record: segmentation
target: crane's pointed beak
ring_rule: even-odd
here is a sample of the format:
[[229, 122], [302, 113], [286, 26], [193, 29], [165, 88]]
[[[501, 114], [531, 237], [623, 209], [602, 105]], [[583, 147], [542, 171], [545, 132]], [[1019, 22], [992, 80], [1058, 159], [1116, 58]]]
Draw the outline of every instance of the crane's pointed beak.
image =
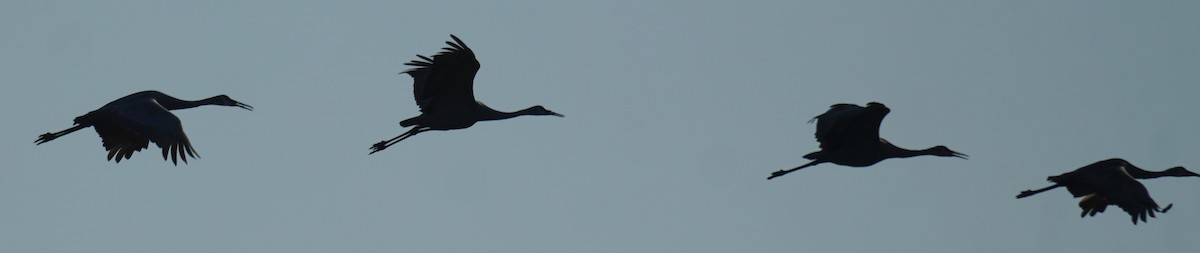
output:
[[952, 155], [956, 157], [964, 159], [968, 159], [969, 156], [965, 154], [957, 152], [953, 152], [952, 150]]
[[565, 117], [565, 115], [557, 113], [555, 113], [551, 114], [551, 115], [559, 117]]
[[249, 105], [239, 102], [234, 102], [236, 103], [235, 106], [248, 110], [253, 111], [253, 107]]

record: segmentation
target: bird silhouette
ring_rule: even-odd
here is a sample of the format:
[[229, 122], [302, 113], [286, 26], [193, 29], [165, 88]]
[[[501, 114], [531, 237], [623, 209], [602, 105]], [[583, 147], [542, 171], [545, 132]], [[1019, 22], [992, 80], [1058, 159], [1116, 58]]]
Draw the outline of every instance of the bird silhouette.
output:
[[808, 167], [827, 162], [845, 166], [858, 167], [864, 167], [872, 165], [889, 158], [903, 158], [927, 155], [967, 158], [967, 155], [953, 151], [944, 146], [937, 146], [922, 150], [911, 150], [898, 147], [879, 137], [879, 128], [884, 117], [889, 113], [890, 109], [878, 102], [871, 102], [865, 107], [852, 104], [833, 104], [828, 111], [811, 119], [808, 123], [817, 122], [815, 136], [819, 143], [821, 150], [807, 154], [803, 157], [813, 161], [795, 168], [773, 172], [768, 180]]
[[1047, 187], [1035, 190], [1026, 190], [1017, 195], [1018, 199], [1030, 196], [1059, 187], [1065, 187], [1075, 198], [1084, 197], [1078, 204], [1082, 211], [1080, 217], [1092, 216], [1104, 211], [1108, 205], [1117, 205], [1131, 216], [1132, 222], [1136, 225], [1139, 220], [1146, 222], [1146, 216], [1155, 217], [1155, 212], [1166, 213], [1174, 204], [1169, 204], [1164, 208], [1160, 209], [1157, 203], [1151, 198], [1147, 189], [1135, 179], [1147, 179], [1167, 176], [1178, 177], [1200, 177], [1200, 174], [1189, 171], [1182, 167], [1175, 167], [1159, 172], [1148, 171], [1141, 169], [1122, 159], [1114, 158], [1090, 164], [1070, 172], [1047, 178], [1055, 184]]
[[433, 130], [448, 130], [468, 128], [479, 121], [501, 120], [526, 115], [550, 115], [563, 117], [563, 115], [549, 110], [539, 105], [514, 112], [501, 112], [491, 108], [476, 100], [473, 93], [473, 80], [480, 66], [472, 50], [456, 36], [450, 35], [454, 42], [446, 41], [449, 46], [431, 58], [418, 54], [419, 59], [404, 64], [416, 67], [405, 71], [401, 74], [408, 74], [414, 79], [413, 94], [422, 114], [399, 122], [402, 127], [412, 127], [411, 129], [393, 138], [374, 144], [370, 149], [370, 154], [381, 151], [407, 138], [422, 132]]
[[254, 108], [234, 100], [225, 95], [220, 95], [197, 101], [181, 100], [157, 91], [142, 91], [120, 98], [84, 115], [75, 118], [73, 127], [59, 132], [43, 134], [34, 142], [38, 145], [45, 143], [87, 127], [93, 127], [102, 139], [103, 145], [108, 152], [107, 158], [118, 163], [123, 159], [128, 159], [136, 152], [146, 148], [151, 140], [161, 148], [164, 161], [170, 152], [172, 162], [177, 165], [179, 156], [187, 164], [187, 155], [198, 159], [198, 154], [192, 146], [184, 132], [179, 118], [172, 114], [169, 110], [185, 109], [205, 105], [237, 106], [249, 110]]

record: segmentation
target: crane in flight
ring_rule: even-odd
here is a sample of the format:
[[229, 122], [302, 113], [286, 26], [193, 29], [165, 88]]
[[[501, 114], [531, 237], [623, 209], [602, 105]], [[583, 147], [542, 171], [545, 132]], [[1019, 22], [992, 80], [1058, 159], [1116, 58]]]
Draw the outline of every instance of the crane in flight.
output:
[[128, 159], [136, 152], [148, 147], [149, 142], [153, 142], [161, 148], [164, 160], [170, 155], [172, 162], [177, 165], [179, 157], [187, 164], [187, 155], [198, 159], [198, 154], [192, 146], [183, 130], [180, 119], [169, 111], [209, 105], [237, 106], [251, 111], [253, 107], [236, 101], [225, 95], [220, 95], [197, 101], [189, 101], [178, 99], [157, 91], [142, 91], [120, 98], [84, 115], [75, 118], [73, 127], [58, 132], [43, 134], [34, 142], [39, 145], [88, 127], [93, 127], [102, 139], [103, 145], [108, 152], [107, 158], [118, 163], [123, 159]]
[[879, 128], [884, 117], [889, 113], [890, 109], [878, 102], [869, 102], [866, 107], [851, 104], [833, 104], [828, 111], [811, 119], [809, 124], [816, 120], [817, 124], [815, 136], [820, 144], [821, 150], [807, 154], [803, 157], [813, 161], [795, 168], [773, 172], [768, 180], [808, 167], [827, 162], [845, 166], [858, 167], [864, 167], [872, 165], [889, 158], [904, 158], [928, 155], [947, 157], [956, 157], [966, 159], [967, 155], [953, 151], [944, 146], [937, 146], [922, 150], [911, 150], [898, 147], [879, 137]]
[[1076, 198], [1083, 197], [1078, 205], [1082, 210], [1080, 217], [1092, 216], [1104, 211], [1108, 205], [1116, 205], [1126, 212], [1131, 216], [1132, 222], [1136, 225], [1139, 220], [1146, 222], [1146, 216], [1155, 217], [1155, 212], [1166, 213], [1174, 204], [1169, 204], [1164, 208], [1160, 209], [1157, 203], [1151, 198], [1147, 189], [1135, 179], [1147, 179], [1167, 176], [1176, 177], [1200, 177], [1200, 174], [1189, 171], [1182, 167], [1175, 167], [1162, 171], [1157, 172], [1143, 170], [1122, 159], [1114, 158], [1093, 163], [1060, 175], [1047, 177], [1054, 185], [1035, 190], [1025, 190], [1015, 197], [1019, 199], [1060, 187], [1065, 187]]
[[370, 149], [370, 154], [381, 151], [407, 138], [422, 132], [433, 130], [450, 130], [467, 128], [480, 121], [501, 120], [526, 115], [543, 115], [564, 116], [538, 105], [514, 112], [501, 112], [491, 108], [476, 100], [473, 91], [473, 80], [480, 66], [472, 50], [456, 36], [450, 35], [454, 42], [446, 41], [447, 47], [431, 58], [418, 54], [419, 59], [404, 64], [416, 67], [400, 73], [410, 75], [413, 79], [413, 92], [416, 103], [422, 114], [400, 121], [400, 127], [413, 127], [396, 137], [376, 143]]

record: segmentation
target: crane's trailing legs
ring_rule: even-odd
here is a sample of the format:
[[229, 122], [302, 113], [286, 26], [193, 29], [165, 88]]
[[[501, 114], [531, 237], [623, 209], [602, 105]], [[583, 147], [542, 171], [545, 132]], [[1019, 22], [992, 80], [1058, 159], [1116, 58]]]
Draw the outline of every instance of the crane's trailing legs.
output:
[[371, 148], [371, 152], [368, 154], [372, 154], [383, 150], [401, 141], [418, 133], [430, 130], [431, 129], [427, 127], [423, 127], [417, 126], [408, 131], [391, 139], [374, 144]]
[[1037, 194], [1043, 192], [1060, 187], [1063, 185], [1056, 184], [1047, 187], [1035, 190], [1028, 190], [1022, 191], [1018, 196], [1017, 194], [1016, 198], [1022, 198]]
[[39, 138], [35, 141], [36, 145], [39, 145], [53, 140], [71, 133], [83, 129], [89, 126], [83, 125], [76, 125], [70, 128], [59, 132], [53, 133], [47, 133], [39, 136]]
[[782, 176], [795, 171], [822, 163], [826, 162], [824, 161], [819, 160], [815, 160], [811, 162], [795, 168], [787, 170], [780, 170], [772, 173], [770, 177], [766, 178], [769, 180], [777, 177]]

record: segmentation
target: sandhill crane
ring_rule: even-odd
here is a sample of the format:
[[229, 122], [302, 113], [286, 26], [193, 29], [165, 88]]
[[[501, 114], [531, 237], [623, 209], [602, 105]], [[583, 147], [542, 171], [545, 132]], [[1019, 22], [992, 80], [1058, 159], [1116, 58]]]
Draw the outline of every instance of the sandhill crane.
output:
[[833, 104], [828, 111], [811, 119], [809, 122], [818, 121], [815, 135], [820, 145], [821, 150], [805, 155], [811, 162], [789, 170], [780, 170], [772, 173], [768, 180], [811, 166], [828, 162], [844, 166], [859, 167], [864, 167], [872, 165], [889, 158], [903, 158], [926, 155], [949, 157], [951, 156], [966, 159], [967, 155], [953, 151], [944, 146], [937, 146], [922, 150], [911, 150], [898, 147], [879, 137], [879, 127], [884, 117], [889, 113], [890, 109], [880, 103], [872, 102], [865, 107], [851, 104]]
[[493, 109], [476, 100], [473, 93], [473, 80], [480, 66], [472, 50], [465, 45], [458, 37], [451, 35], [454, 42], [446, 41], [449, 46], [431, 58], [421, 55], [417, 55], [421, 60], [413, 60], [404, 64], [416, 67], [400, 73], [408, 74], [414, 79], [413, 91], [416, 102], [421, 111], [420, 115], [401, 121], [400, 126], [412, 128], [396, 137], [374, 144], [371, 148], [370, 154], [378, 152], [407, 138], [422, 132], [432, 130], [448, 130], [468, 128], [479, 121], [500, 120], [525, 115], [546, 115], [564, 117], [539, 105], [514, 112], [501, 112]]
[[34, 142], [39, 145], [90, 126], [95, 129], [102, 139], [103, 145], [108, 152], [107, 158], [112, 161], [115, 156], [117, 164], [123, 159], [129, 159], [135, 152], [148, 147], [148, 142], [152, 141], [161, 148], [164, 161], [170, 152], [172, 162], [177, 165], [179, 156], [187, 164], [187, 155], [197, 159], [198, 154], [192, 146], [184, 132], [179, 118], [168, 111], [208, 105], [236, 106], [249, 110], [254, 108], [234, 100], [225, 95], [220, 95], [197, 101], [187, 101], [178, 99], [157, 91], [142, 91], [118, 99], [74, 119], [75, 126], [59, 132], [43, 134]]
[[1135, 166], [1125, 160], [1116, 158], [1096, 162], [1067, 173], [1056, 176], [1050, 176], [1047, 180], [1055, 183], [1050, 186], [1035, 190], [1025, 190], [1015, 197], [1019, 199], [1056, 188], [1065, 186], [1074, 197], [1084, 197], [1078, 204], [1082, 211], [1080, 217], [1092, 216], [1105, 210], [1108, 205], [1116, 205], [1132, 216], [1132, 222], [1136, 225], [1139, 219], [1145, 223], [1146, 216], [1155, 217], [1154, 212], [1166, 213], [1174, 204], [1170, 204], [1160, 210], [1156, 202], [1151, 198], [1147, 189], [1135, 179], [1147, 179], [1167, 176], [1178, 177], [1200, 177], [1200, 174], [1189, 171], [1182, 167], [1175, 167], [1159, 172], [1146, 171]]

